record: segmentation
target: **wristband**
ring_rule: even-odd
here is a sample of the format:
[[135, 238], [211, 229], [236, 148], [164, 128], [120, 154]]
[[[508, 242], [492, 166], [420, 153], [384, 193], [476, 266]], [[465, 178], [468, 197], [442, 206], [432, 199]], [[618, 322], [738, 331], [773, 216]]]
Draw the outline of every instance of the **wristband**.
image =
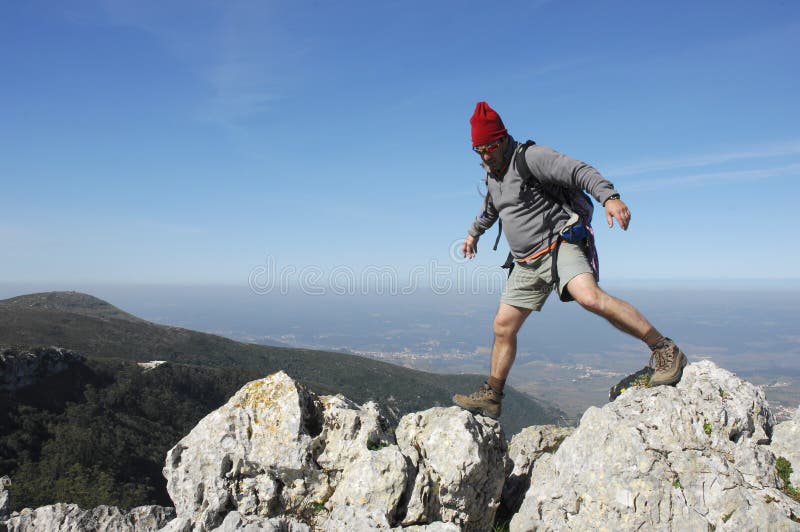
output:
[[605, 207], [605, 204], [610, 200], [618, 200], [620, 199], [620, 195], [619, 193], [615, 193], [608, 197], [603, 203], [603, 207]]

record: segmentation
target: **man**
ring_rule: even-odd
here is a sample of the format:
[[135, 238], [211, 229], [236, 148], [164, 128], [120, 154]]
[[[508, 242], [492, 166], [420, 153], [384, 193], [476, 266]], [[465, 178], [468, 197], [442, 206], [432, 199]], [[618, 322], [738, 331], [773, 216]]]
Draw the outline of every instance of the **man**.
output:
[[467, 410], [496, 419], [500, 416], [504, 385], [516, 355], [517, 333], [532, 311], [540, 311], [550, 292], [555, 288], [563, 300], [573, 299], [586, 309], [605, 318], [616, 328], [643, 341], [652, 351], [650, 362], [655, 370], [650, 381], [651, 386], [673, 384], [679, 381], [687, 359], [671, 339], [665, 337], [633, 306], [604, 292], [597, 284], [586, 254], [586, 240], [570, 242], [561, 237], [575, 219], [551, 191], [577, 188], [587, 192], [604, 207], [607, 222], [612, 228], [614, 219], [623, 230], [627, 230], [631, 218], [630, 211], [610, 182], [604, 178], [591, 166], [539, 145], [524, 146], [516, 142], [508, 133], [499, 115], [485, 102], [478, 102], [471, 120], [473, 149], [480, 155], [487, 174], [487, 194], [482, 211], [469, 228], [462, 250], [465, 257], [474, 258], [479, 238], [499, 217], [514, 259], [513, 267], [500, 301], [493, 325], [494, 333], [489, 379], [478, 391], [469, 395], [454, 395], [453, 402]]

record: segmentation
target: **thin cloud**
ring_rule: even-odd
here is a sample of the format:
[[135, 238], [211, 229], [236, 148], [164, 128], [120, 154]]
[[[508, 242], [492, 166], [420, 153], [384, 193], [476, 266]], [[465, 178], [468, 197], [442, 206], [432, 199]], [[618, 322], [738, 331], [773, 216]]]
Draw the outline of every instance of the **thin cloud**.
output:
[[793, 175], [800, 175], [800, 163], [778, 167], [749, 170], [713, 172], [666, 178], [648, 179], [626, 185], [626, 190], [647, 190], [671, 187], [682, 185], [703, 185], [713, 183], [729, 181], [743, 181], [760, 180]]
[[687, 157], [646, 161], [606, 171], [608, 175], [619, 176], [643, 174], [643, 173], [720, 164], [749, 159], [757, 159], [775, 157], [795, 156], [800, 155], [800, 139], [796, 139], [762, 146], [747, 150], [740, 150]]
[[155, 4], [151, 5], [129, 0], [102, 0], [100, 4], [105, 24], [134, 28], [150, 35], [168, 52], [205, 84], [208, 95], [198, 112], [199, 118], [216, 122], [224, 126], [235, 127], [243, 121], [266, 113], [286, 94], [287, 78], [282, 67], [304, 53], [301, 44], [294, 38], [293, 53], [277, 52], [283, 49], [280, 45], [285, 35], [272, 23], [272, 6], [265, 2], [245, 2], [223, 3], [204, 2]]

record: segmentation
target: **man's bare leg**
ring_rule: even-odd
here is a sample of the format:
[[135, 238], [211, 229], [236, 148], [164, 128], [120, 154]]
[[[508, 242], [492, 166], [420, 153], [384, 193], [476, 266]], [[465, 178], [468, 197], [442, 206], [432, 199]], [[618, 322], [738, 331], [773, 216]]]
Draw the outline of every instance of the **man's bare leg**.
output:
[[[608, 294], [599, 288], [591, 273], [583, 273], [569, 281], [566, 288], [576, 301], [584, 308], [603, 317], [618, 329], [651, 345], [663, 338], [654, 328], [650, 322], [632, 305]], [[648, 334], [652, 336], [654, 330], [657, 338], [649, 342]]]
[[655, 360], [655, 370], [650, 380], [650, 386], [673, 384], [681, 379], [683, 369], [688, 362], [684, 354], [673, 341], [665, 337], [634, 307], [628, 303], [606, 293], [598, 287], [592, 274], [584, 273], [573, 278], [567, 285], [567, 289], [579, 304], [588, 310], [603, 317], [620, 330], [645, 342], [652, 351], [651, 361]]
[[494, 339], [492, 348], [489, 384], [497, 393], [502, 393], [505, 382], [516, 357], [517, 343], [517, 334], [531, 311], [530, 309], [509, 305], [501, 302], [493, 323]]
[[492, 349], [490, 377], [487, 384], [483, 385], [477, 392], [467, 395], [457, 394], [453, 396], [453, 400], [457, 405], [474, 413], [487, 416], [496, 419], [500, 416], [504, 384], [512, 366], [516, 355], [517, 334], [531, 310], [500, 303], [494, 322], [494, 341]]

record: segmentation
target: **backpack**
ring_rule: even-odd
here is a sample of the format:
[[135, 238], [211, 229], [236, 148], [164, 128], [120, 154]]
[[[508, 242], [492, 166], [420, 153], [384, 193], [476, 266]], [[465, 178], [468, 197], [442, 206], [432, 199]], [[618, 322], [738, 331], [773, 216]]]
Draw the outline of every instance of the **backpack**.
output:
[[[591, 223], [594, 207], [591, 199], [583, 190], [573, 187], [563, 187], [552, 185], [541, 185], [540, 190], [545, 196], [555, 203], [559, 204], [570, 217], [558, 235], [558, 245], [562, 240], [571, 241], [578, 241], [585, 238], [584, 250], [596, 282], [599, 282], [599, 260], [594, 237], [594, 233]], [[531, 188], [539, 181], [530, 170], [525, 159], [525, 153], [530, 146], [535, 145], [535, 141], [529, 140], [515, 149], [514, 162], [517, 170], [523, 178], [522, 193]], [[558, 285], [558, 278], [556, 265], [559, 245], [553, 249], [552, 266], [552, 276], [554, 283]], [[503, 267], [508, 269], [510, 275], [515, 263], [513, 255], [509, 253]], [[570, 301], [574, 299], [566, 290], [560, 295], [561, 301]], [[498, 234], [493, 249], [496, 250], [502, 230], [502, 222], [499, 223]], [[487, 175], [487, 201], [488, 203], [488, 173]]]

